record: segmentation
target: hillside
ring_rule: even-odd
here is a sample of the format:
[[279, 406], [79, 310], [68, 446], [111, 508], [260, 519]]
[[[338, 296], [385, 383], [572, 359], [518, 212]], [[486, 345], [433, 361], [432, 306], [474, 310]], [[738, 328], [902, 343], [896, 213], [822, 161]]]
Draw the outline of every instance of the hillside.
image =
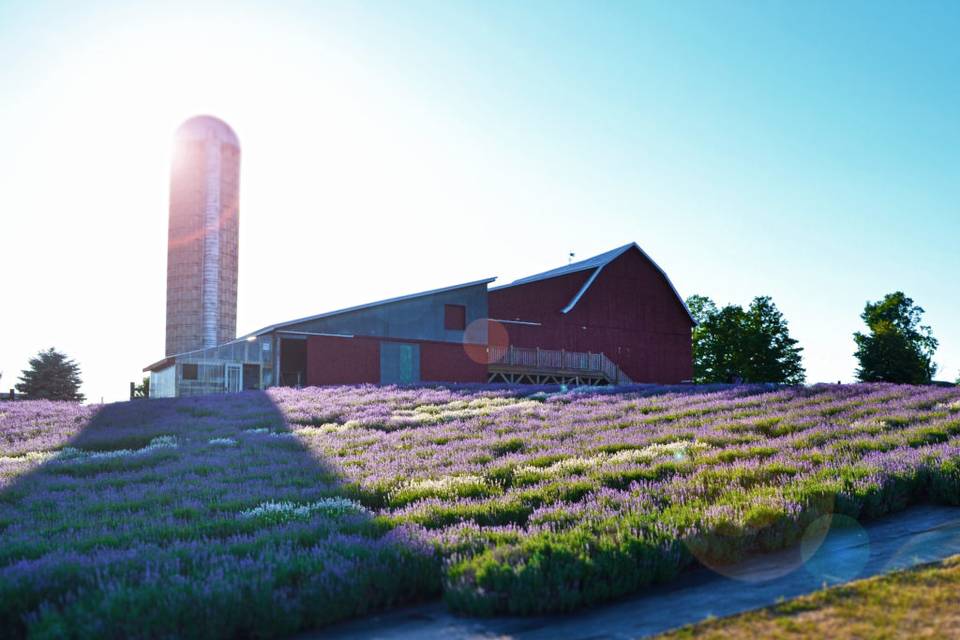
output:
[[639, 388], [619, 393], [353, 387], [294, 390], [90, 406], [40, 402], [0, 403], [0, 625], [18, 635], [133, 636], [278, 636], [404, 602], [441, 595], [453, 610], [476, 614], [563, 611], [607, 600], [669, 578], [696, 561], [718, 569], [752, 551], [816, 543], [826, 517], [835, 512], [866, 520], [920, 501], [960, 503], [960, 389], [855, 385], [802, 388]]

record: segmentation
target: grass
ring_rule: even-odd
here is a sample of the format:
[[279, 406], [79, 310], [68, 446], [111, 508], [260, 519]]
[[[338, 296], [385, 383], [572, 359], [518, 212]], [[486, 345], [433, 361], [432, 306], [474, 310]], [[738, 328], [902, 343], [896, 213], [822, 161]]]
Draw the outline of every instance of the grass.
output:
[[960, 554], [944, 561], [834, 587], [765, 608], [721, 619], [713, 619], [657, 636], [658, 640], [724, 640], [733, 638], [800, 639], [819, 640], [825, 638], [837, 640], [900, 638], [957, 638], [960, 633]]

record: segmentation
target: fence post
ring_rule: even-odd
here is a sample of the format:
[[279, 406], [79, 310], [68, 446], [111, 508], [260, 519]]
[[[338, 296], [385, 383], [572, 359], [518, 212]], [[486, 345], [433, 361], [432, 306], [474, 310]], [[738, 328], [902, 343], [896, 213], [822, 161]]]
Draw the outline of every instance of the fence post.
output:
[[130, 386], [130, 400], [136, 399], [135, 398], [135, 383], [131, 381], [129, 384]]
[[16, 399], [15, 390], [15, 388], [11, 388], [9, 392], [9, 399], [12, 401]]

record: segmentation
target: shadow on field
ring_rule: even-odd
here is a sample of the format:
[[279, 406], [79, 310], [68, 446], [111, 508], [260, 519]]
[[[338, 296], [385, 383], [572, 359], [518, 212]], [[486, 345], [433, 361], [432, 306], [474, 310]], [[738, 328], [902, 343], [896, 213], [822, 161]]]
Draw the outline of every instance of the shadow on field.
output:
[[0, 408], [0, 531], [0, 626], [3, 636], [138, 637], [266, 637], [286, 635], [440, 591], [434, 555], [376, 519], [362, 505], [345, 497], [346, 488], [337, 469], [311, 453], [294, 433], [270, 395], [260, 391], [230, 395], [126, 402], [102, 406], [92, 415], [73, 404], [23, 401]]

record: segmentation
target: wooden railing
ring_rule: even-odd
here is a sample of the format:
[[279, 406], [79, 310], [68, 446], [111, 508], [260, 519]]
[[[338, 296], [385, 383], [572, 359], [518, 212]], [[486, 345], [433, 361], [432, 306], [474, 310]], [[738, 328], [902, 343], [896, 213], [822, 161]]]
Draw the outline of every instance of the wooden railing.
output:
[[630, 384], [631, 380], [620, 370], [618, 366], [603, 353], [579, 352], [516, 347], [512, 346], [504, 347], [490, 345], [488, 349], [490, 366], [520, 367], [540, 371], [580, 372], [604, 375], [613, 384]]

